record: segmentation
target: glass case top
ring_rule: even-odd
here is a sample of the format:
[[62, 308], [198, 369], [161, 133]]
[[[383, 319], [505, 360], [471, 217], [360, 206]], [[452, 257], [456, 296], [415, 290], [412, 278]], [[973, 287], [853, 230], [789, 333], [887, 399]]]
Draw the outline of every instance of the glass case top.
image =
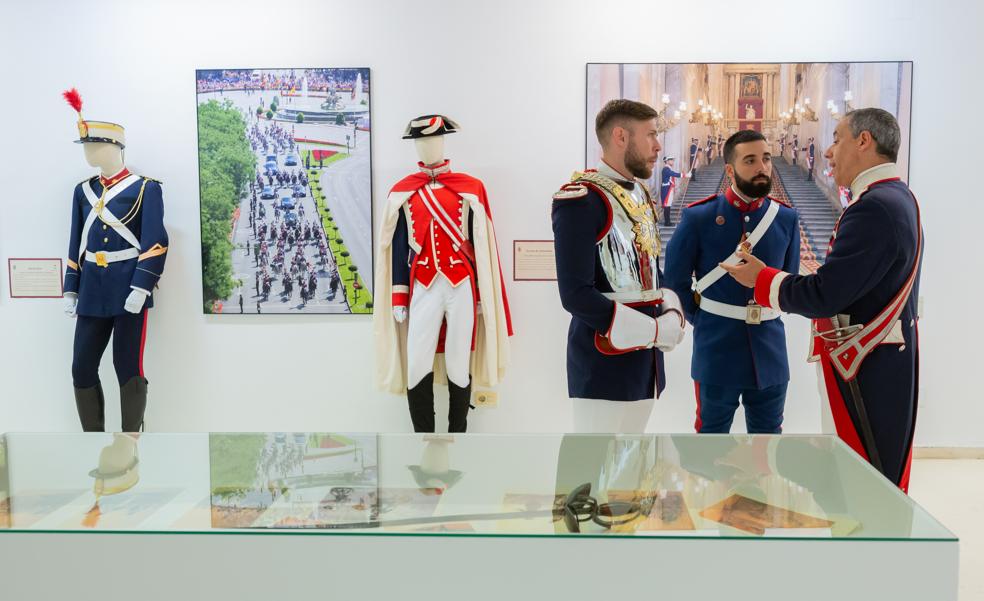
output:
[[808, 538], [862, 540], [956, 540], [955, 536], [834, 437], [785, 435], [450, 435], [318, 433], [131, 434], [6, 434], [0, 441], [0, 532], [169, 532], [226, 534], [236, 532], [312, 535], [555, 536], [744, 538]]

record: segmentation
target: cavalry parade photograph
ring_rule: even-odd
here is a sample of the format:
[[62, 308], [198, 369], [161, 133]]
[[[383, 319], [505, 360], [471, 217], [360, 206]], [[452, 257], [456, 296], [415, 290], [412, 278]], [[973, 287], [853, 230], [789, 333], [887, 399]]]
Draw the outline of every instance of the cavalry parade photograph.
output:
[[204, 312], [225, 314], [372, 313], [372, 252], [369, 69], [324, 69], [197, 70]]

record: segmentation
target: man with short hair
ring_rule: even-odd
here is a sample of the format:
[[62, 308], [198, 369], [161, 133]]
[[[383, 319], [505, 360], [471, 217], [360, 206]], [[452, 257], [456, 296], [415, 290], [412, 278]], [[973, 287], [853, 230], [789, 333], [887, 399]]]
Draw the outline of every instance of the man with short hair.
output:
[[578, 173], [554, 195], [552, 213], [558, 284], [562, 305], [572, 315], [567, 344], [568, 392], [573, 401], [575, 431], [582, 432], [644, 432], [657, 395], [664, 389], [663, 353], [672, 350], [683, 338], [683, 319], [679, 301], [671, 290], [662, 287], [662, 274], [658, 265], [661, 248], [658, 227], [658, 206], [643, 181], [651, 178], [660, 148], [656, 110], [642, 103], [623, 99], [609, 101], [596, 116], [595, 130], [603, 152], [597, 169]]
[[766, 307], [813, 318], [813, 343], [810, 361], [818, 361], [831, 414], [838, 436], [902, 490], [907, 491], [918, 394], [918, 360], [917, 305], [923, 237], [917, 204], [907, 185], [900, 180], [895, 163], [902, 138], [896, 118], [879, 108], [866, 108], [848, 112], [836, 126], [833, 143], [825, 153], [837, 186], [850, 186], [852, 199], [835, 226], [826, 261], [815, 274], [803, 276], [766, 266], [752, 253], [739, 253], [742, 264], [724, 267], [742, 285], [753, 288], [756, 301]]
[[726, 191], [687, 205], [666, 253], [665, 283], [680, 296], [686, 318], [694, 325], [694, 343], [691, 371], [695, 384], [697, 411], [695, 429], [702, 433], [729, 433], [740, 400], [744, 407], [748, 433], [780, 433], [789, 374], [784, 326], [777, 312], [755, 305], [751, 292], [732, 280], [717, 264], [722, 261], [739, 262], [734, 256], [736, 247], [751, 248], [769, 264], [793, 272], [798, 272], [800, 247], [798, 215], [789, 205], [768, 196], [772, 185], [772, 157], [765, 136], [753, 130], [742, 130], [728, 138], [723, 149], [726, 174], [732, 183]]

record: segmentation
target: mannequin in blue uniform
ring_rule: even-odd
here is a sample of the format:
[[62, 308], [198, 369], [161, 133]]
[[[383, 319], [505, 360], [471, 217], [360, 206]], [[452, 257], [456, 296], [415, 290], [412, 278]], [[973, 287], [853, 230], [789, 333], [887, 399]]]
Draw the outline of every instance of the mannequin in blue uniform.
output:
[[694, 346], [691, 369], [697, 400], [697, 417], [695, 427], [698, 432], [729, 433], [740, 398], [745, 410], [747, 432], [752, 433], [780, 433], [789, 374], [784, 327], [777, 314], [754, 304], [751, 292], [735, 282], [717, 267], [719, 262], [731, 258], [739, 245], [751, 246], [767, 263], [788, 271], [798, 272], [800, 244], [798, 215], [792, 208], [770, 197], [772, 165], [769, 148], [763, 134], [744, 129], [729, 137], [724, 146], [725, 171], [732, 183], [727, 191], [688, 205], [667, 249], [665, 269], [665, 284], [674, 290], [681, 299], [686, 317], [694, 326]]
[[866, 108], [848, 112], [837, 124], [832, 145], [825, 153], [837, 186], [850, 186], [851, 200], [835, 227], [826, 261], [815, 274], [803, 276], [787, 269], [779, 270], [762, 261], [757, 249], [739, 255], [742, 263], [725, 267], [740, 284], [753, 288], [756, 300], [766, 307], [813, 318], [814, 341], [810, 359], [819, 362], [827, 401], [838, 436], [902, 490], [907, 491], [918, 393], [918, 360], [917, 305], [923, 239], [917, 202], [907, 186], [900, 180], [895, 163], [902, 138], [897, 120], [888, 112], [877, 108]]
[[606, 103], [596, 118], [596, 134], [602, 147], [602, 158], [597, 169], [578, 173], [554, 195], [552, 214], [559, 293], [562, 305], [572, 315], [567, 344], [567, 376], [569, 396], [573, 399], [575, 432], [644, 432], [656, 397], [665, 385], [662, 354], [671, 350], [683, 339], [683, 320], [679, 300], [672, 291], [662, 287], [659, 266], [660, 243], [658, 225], [660, 207], [642, 182], [651, 177], [660, 148], [655, 110], [642, 103], [621, 99]]
[[71, 229], [65, 283], [65, 313], [76, 320], [72, 372], [76, 403], [81, 424], [84, 431], [103, 431], [105, 401], [98, 373], [100, 361], [111, 336], [113, 340], [113, 360], [121, 392], [122, 430], [127, 433], [142, 430], [147, 399], [147, 382], [143, 370], [143, 350], [146, 337], [147, 310], [153, 306], [153, 291], [163, 270], [169, 240], [163, 224], [163, 206], [160, 182], [130, 173], [123, 164], [125, 133], [121, 126], [107, 122], [82, 120], [81, 100], [74, 89], [64, 95], [79, 114], [79, 134], [87, 162], [100, 170], [101, 175], [88, 178], [76, 185], [72, 200]]

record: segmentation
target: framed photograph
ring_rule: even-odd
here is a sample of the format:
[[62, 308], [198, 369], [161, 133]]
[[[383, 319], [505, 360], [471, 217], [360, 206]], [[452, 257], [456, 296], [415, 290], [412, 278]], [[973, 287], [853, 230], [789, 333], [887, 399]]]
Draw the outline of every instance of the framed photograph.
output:
[[214, 314], [364, 314], [372, 312], [373, 256], [371, 173], [370, 69], [366, 68], [326, 68], [236, 69], [205, 69], [196, 71], [202, 259], [203, 311]]
[[[848, 189], [838, 186], [830, 175], [824, 151], [831, 145], [836, 124], [849, 110], [877, 106], [893, 114], [899, 122], [902, 137], [897, 165], [902, 179], [908, 182], [913, 62], [901, 62], [775, 63], [588, 63], [586, 78], [586, 167], [596, 167], [602, 155], [594, 130], [594, 118], [608, 100], [623, 98], [647, 103], [659, 111], [661, 158], [649, 183], [650, 189], [670, 197], [660, 201], [671, 210], [670, 223], [679, 223], [680, 211], [689, 203], [723, 191], [731, 184], [724, 172], [722, 153], [725, 140], [736, 131], [750, 129], [761, 132], [768, 140], [774, 160], [772, 196], [788, 201], [801, 215], [801, 273], [812, 273], [825, 261], [832, 229], [848, 201]], [[674, 178], [670, 185], [662, 186], [663, 159], [676, 158], [674, 171], [685, 176]], [[672, 236], [673, 226], [660, 226], [664, 249]]]

